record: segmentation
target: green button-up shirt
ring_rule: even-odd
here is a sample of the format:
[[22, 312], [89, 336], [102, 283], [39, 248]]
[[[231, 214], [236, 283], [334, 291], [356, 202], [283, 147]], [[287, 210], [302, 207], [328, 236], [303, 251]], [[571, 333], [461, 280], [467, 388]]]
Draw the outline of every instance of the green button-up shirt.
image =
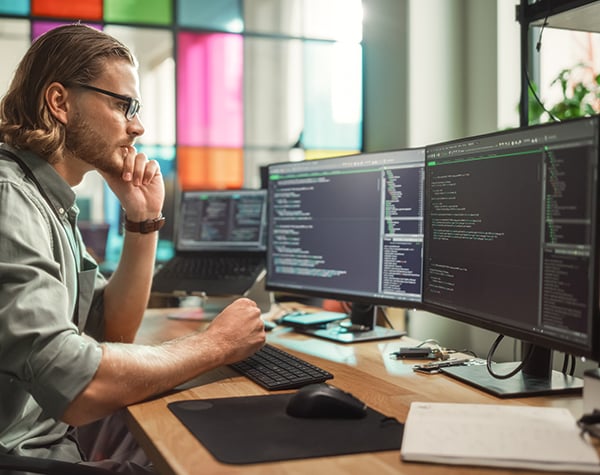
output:
[[86, 251], [76, 226], [77, 210], [74, 191], [47, 162], [31, 152], [19, 152], [1, 143], [0, 148], [17, 154], [31, 171], [35, 180], [28, 176], [17, 162], [0, 153], [0, 451], [78, 461], [79, 455], [74, 444], [65, 435], [69, 427], [58, 420], [70, 402], [83, 390], [93, 377], [100, 363], [102, 351], [97, 341], [103, 338], [103, 315], [102, 292], [105, 282], [92, 258]]

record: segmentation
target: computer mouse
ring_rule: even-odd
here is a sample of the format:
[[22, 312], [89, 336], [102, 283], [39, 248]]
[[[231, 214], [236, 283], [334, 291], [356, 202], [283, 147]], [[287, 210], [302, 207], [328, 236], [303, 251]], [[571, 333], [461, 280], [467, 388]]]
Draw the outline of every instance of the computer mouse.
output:
[[286, 410], [287, 414], [294, 417], [303, 418], [336, 418], [357, 419], [365, 417], [367, 413], [367, 405], [351, 394], [340, 389], [325, 383], [311, 384], [298, 390], [290, 399], [287, 405]]

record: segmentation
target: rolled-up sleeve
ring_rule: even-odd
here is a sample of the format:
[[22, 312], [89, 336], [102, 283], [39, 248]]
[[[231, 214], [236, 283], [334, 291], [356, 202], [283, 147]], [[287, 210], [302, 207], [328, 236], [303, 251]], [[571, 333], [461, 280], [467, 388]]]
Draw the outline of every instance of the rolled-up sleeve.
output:
[[31, 394], [48, 416], [59, 419], [68, 405], [89, 383], [98, 369], [103, 351], [98, 342], [82, 334], [72, 320], [77, 300], [77, 271], [68, 241], [58, 219], [53, 219], [46, 204], [40, 201], [33, 193], [9, 183], [0, 183], [0, 214], [3, 218], [3, 224], [0, 228], [0, 373], [23, 390]]

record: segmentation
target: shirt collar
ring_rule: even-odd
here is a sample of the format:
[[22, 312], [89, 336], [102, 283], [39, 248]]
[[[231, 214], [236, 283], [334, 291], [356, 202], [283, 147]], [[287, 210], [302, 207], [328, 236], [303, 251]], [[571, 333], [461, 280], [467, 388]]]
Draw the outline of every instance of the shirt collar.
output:
[[40, 186], [50, 201], [50, 205], [62, 216], [74, 207], [76, 195], [70, 186], [48, 162], [31, 151], [23, 150], [19, 150], [6, 144], [0, 144], [0, 147], [10, 151], [18, 155], [31, 171]]

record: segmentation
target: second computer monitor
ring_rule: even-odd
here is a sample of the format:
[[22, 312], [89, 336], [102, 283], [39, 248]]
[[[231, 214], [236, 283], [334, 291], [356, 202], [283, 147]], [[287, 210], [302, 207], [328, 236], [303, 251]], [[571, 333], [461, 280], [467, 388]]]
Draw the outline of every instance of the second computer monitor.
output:
[[271, 288], [363, 303], [397, 303], [403, 301], [417, 306], [422, 300], [423, 266], [422, 260], [423, 236], [423, 211], [424, 149], [408, 149], [386, 152], [366, 153], [320, 160], [282, 163], [269, 166], [268, 196], [269, 200], [269, 231], [267, 285]]
[[[600, 118], [590, 118], [504, 131], [427, 146], [426, 182], [425, 269], [424, 301], [427, 309], [544, 348], [533, 357], [524, 356], [524, 370], [513, 378], [490, 378], [486, 367], [457, 368], [455, 373], [471, 378], [470, 382], [498, 395], [552, 392], [558, 390], [581, 390], [581, 381], [570, 381], [570, 376], [551, 373], [551, 349], [592, 358], [598, 357], [598, 181]], [[496, 370], [497, 376], [509, 373]]]

